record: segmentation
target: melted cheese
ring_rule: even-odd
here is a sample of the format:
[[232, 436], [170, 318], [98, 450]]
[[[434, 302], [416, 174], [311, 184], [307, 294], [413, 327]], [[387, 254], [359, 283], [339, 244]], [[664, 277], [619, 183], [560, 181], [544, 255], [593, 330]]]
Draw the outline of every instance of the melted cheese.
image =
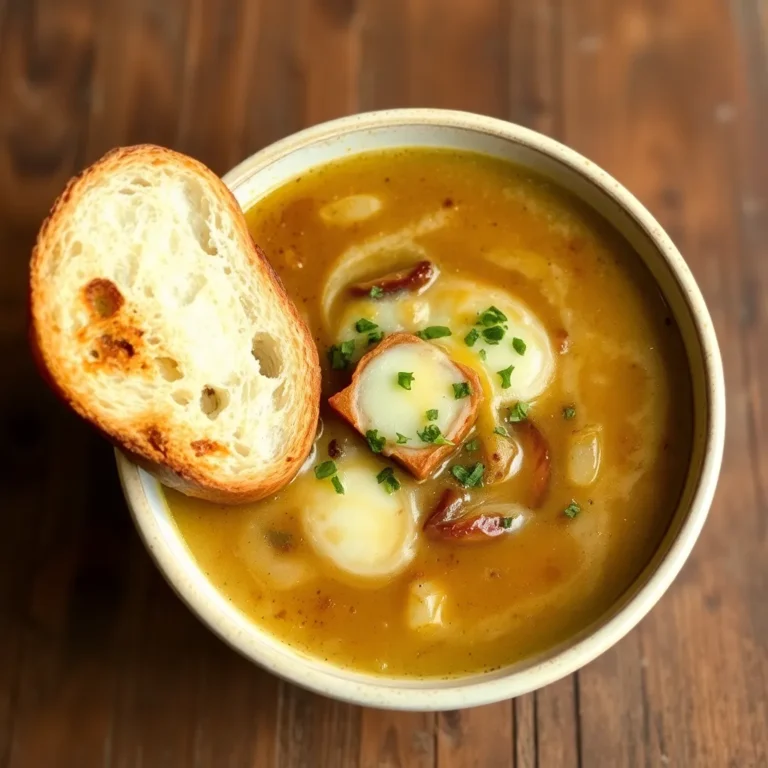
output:
[[[398, 331], [414, 332], [431, 325], [443, 325], [452, 329], [452, 336], [439, 339], [435, 343], [450, 353], [461, 351], [461, 362], [470, 365], [489, 380], [493, 399], [498, 403], [511, 403], [519, 400], [533, 401], [546, 390], [553, 378], [555, 366], [555, 354], [546, 328], [528, 307], [509, 293], [470, 281], [453, 278], [441, 278], [429, 289], [418, 297], [405, 293], [377, 300], [365, 298], [349, 302], [342, 317], [338, 333], [339, 341], [354, 337], [354, 322], [361, 317], [371, 319], [386, 334]], [[475, 326], [479, 314], [491, 306], [497, 307], [507, 318], [505, 335], [498, 344], [490, 344], [481, 336], [471, 348], [463, 340], [473, 327], [482, 332], [482, 326]], [[503, 389], [499, 371], [506, 369], [514, 365], [509, 388]], [[522, 356], [511, 346], [514, 338], [520, 338], [527, 346]], [[357, 344], [360, 354], [366, 350], [365, 343]], [[485, 353], [485, 361], [479, 354], [482, 349]]]
[[338, 476], [344, 487], [345, 494], [337, 494], [329, 479], [321, 481], [308, 477], [306, 503], [303, 510], [303, 524], [306, 535], [314, 549], [344, 573], [354, 577], [371, 578], [394, 575], [406, 566], [415, 555], [416, 521], [410, 495], [405, 486], [390, 495], [375, 477], [384, 466], [366, 458], [350, 457], [338, 462]]
[[[466, 381], [466, 377], [445, 354], [436, 347], [419, 343], [395, 345], [374, 358], [361, 373], [355, 406], [357, 419], [363, 430], [375, 429], [390, 442], [397, 443], [398, 433], [409, 438], [406, 448], [424, 448], [427, 444], [417, 436], [429, 424], [436, 424], [443, 435], [449, 437], [461, 421], [469, 402], [468, 398], [456, 399], [452, 384]], [[413, 373], [409, 391], [398, 384], [399, 372]], [[438, 419], [427, 420], [426, 412], [432, 409], [438, 410]]]

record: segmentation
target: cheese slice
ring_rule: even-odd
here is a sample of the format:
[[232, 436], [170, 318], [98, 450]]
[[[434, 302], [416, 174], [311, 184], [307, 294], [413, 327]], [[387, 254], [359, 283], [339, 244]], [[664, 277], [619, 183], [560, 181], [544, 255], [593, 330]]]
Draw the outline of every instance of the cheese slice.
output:
[[366, 458], [353, 457], [341, 460], [338, 465], [338, 477], [344, 488], [344, 494], [338, 494], [329, 480], [307, 479], [307, 493], [303, 513], [303, 525], [307, 538], [316, 551], [348, 576], [367, 579], [390, 576], [400, 571], [409, 564], [415, 553], [417, 527], [415, 510], [410, 493], [405, 486], [390, 495], [377, 480], [377, 475], [384, 465]]
[[[399, 331], [414, 333], [428, 326], [448, 326], [453, 335], [434, 341], [448, 352], [462, 350], [461, 361], [486, 375], [491, 384], [491, 395], [497, 404], [534, 400], [546, 390], [553, 378], [555, 369], [555, 353], [546, 328], [530, 308], [508, 292], [460, 278], [442, 277], [423, 294], [416, 296], [404, 293], [376, 300], [364, 298], [349, 302], [341, 316], [337, 334], [339, 341], [355, 337], [354, 324], [361, 316], [376, 323], [379, 330], [387, 334]], [[495, 345], [482, 336], [483, 326], [477, 326], [478, 315], [493, 305], [506, 316], [504, 337]], [[502, 388], [503, 381], [498, 372], [513, 366], [509, 387]], [[474, 327], [480, 336], [472, 347], [466, 346], [465, 337]], [[525, 352], [521, 355], [512, 345], [516, 337], [525, 343]], [[367, 340], [360, 336], [356, 345], [361, 355], [366, 349]], [[464, 351], [472, 353], [468, 358]]]
[[[456, 399], [453, 385], [466, 382], [466, 376], [438, 347], [417, 343], [407, 343], [393, 346], [371, 360], [360, 374], [355, 405], [355, 415], [363, 433], [369, 429], [375, 429], [389, 442], [397, 444], [398, 434], [407, 437], [406, 448], [422, 448], [433, 443], [424, 441], [418, 436], [430, 424], [436, 425], [443, 436], [450, 436], [456, 425], [462, 423], [470, 398]], [[399, 373], [413, 374], [408, 390], [399, 384]], [[426, 413], [431, 410], [437, 411], [437, 418], [428, 418]]]

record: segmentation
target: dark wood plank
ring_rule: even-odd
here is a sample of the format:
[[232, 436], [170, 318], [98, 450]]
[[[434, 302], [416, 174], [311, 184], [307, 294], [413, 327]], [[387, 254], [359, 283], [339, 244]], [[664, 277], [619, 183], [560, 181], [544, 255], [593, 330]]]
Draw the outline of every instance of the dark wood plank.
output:
[[358, 765], [360, 752], [360, 708], [327, 699], [283, 682], [280, 699], [278, 728], [279, 740], [276, 765], [300, 768], [311, 768], [315, 766], [338, 766], [344, 768]]
[[507, 24], [508, 4], [502, 0], [478, 0], [451, 3], [448, 11], [443, 0], [411, 0], [404, 18], [408, 32], [408, 67], [407, 90], [400, 96], [406, 100], [403, 106], [420, 106], [459, 109], [497, 116], [505, 115], [509, 88], [507, 61]]
[[360, 753], [360, 768], [432, 768], [435, 764], [435, 716], [431, 713], [416, 713], [376, 710], [368, 708], [363, 710], [361, 718]]
[[513, 729], [513, 711], [512, 702], [508, 701], [476, 708], [443, 712], [438, 715], [437, 765], [442, 768], [511, 768], [514, 764]]
[[517, 698], [513, 701], [514, 727], [513, 731], [514, 741], [514, 762], [515, 768], [538, 768], [538, 733], [537, 696], [535, 692]]

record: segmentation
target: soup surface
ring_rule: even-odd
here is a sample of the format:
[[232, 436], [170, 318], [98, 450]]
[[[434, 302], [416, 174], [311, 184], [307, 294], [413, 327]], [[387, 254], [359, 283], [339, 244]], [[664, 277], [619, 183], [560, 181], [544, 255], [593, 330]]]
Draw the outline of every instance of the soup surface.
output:
[[[323, 361], [323, 403], [316, 447], [296, 480], [274, 497], [243, 507], [225, 508], [166, 492], [171, 512], [189, 548], [214, 585], [251, 620], [297, 650], [357, 670], [400, 676], [450, 676], [507, 665], [562, 641], [601, 616], [642, 571], [665, 533], [683, 486], [690, 453], [691, 411], [689, 374], [680, 336], [657, 289], [626, 243], [604, 221], [551, 183], [506, 163], [481, 156], [441, 150], [411, 149], [359, 155], [315, 170], [273, 192], [249, 212], [249, 226], [311, 328]], [[448, 360], [474, 370], [483, 393], [473, 426], [423, 482], [377, 450], [384, 445], [418, 456], [439, 448], [468, 402], [464, 378]], [[366, 423], [358, 431], [327, 404], [327, 398], [348, 386], [357, 361], [396, 331], [423, 337], [381, 354], [366, 366], [356, 401]]]

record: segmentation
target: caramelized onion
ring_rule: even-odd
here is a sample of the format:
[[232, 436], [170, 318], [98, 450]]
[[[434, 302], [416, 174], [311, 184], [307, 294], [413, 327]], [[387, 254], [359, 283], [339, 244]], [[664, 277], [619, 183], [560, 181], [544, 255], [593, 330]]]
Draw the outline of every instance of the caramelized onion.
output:
[[483, 440], [487, 470], [483, 481], [488, 484], [503, 482], [511, 477], [520, 470], [523, 458], [521, 448], [515, 439], [494, 434]]
[[372, 288], [379, 288], [383, 295], [391, 295], [405, 291], [418, 293], [433, 283], [438, 274], [438, 270], [431, 262], [426, 260], [420, 262], [413, 267], [384, 275], [376, 279], [350, 285], [350, 294], [357, 296], [365, 296], [370, 295]]
[[424, 532], [432, 538], [467, 543], [478, 542], [517, 530], [525, 520], [527, 510], [519, 505], [511, 503], [507, 504], [479, 504], [469, 509], [464, 508], [469, 498], [453, 489], [447, 489], [441, 497], [435, 509], [425, 523]]
[[540, 507], [545, 499], [548, 491], [551, 473], [551, 462], [548, 442], [536, 425], [530, 419], [514, 424], [514, 431], [521, 441], [523, 447], [524, 461], [527, 465], [531, 473], [529, 505], [534, 509]]

